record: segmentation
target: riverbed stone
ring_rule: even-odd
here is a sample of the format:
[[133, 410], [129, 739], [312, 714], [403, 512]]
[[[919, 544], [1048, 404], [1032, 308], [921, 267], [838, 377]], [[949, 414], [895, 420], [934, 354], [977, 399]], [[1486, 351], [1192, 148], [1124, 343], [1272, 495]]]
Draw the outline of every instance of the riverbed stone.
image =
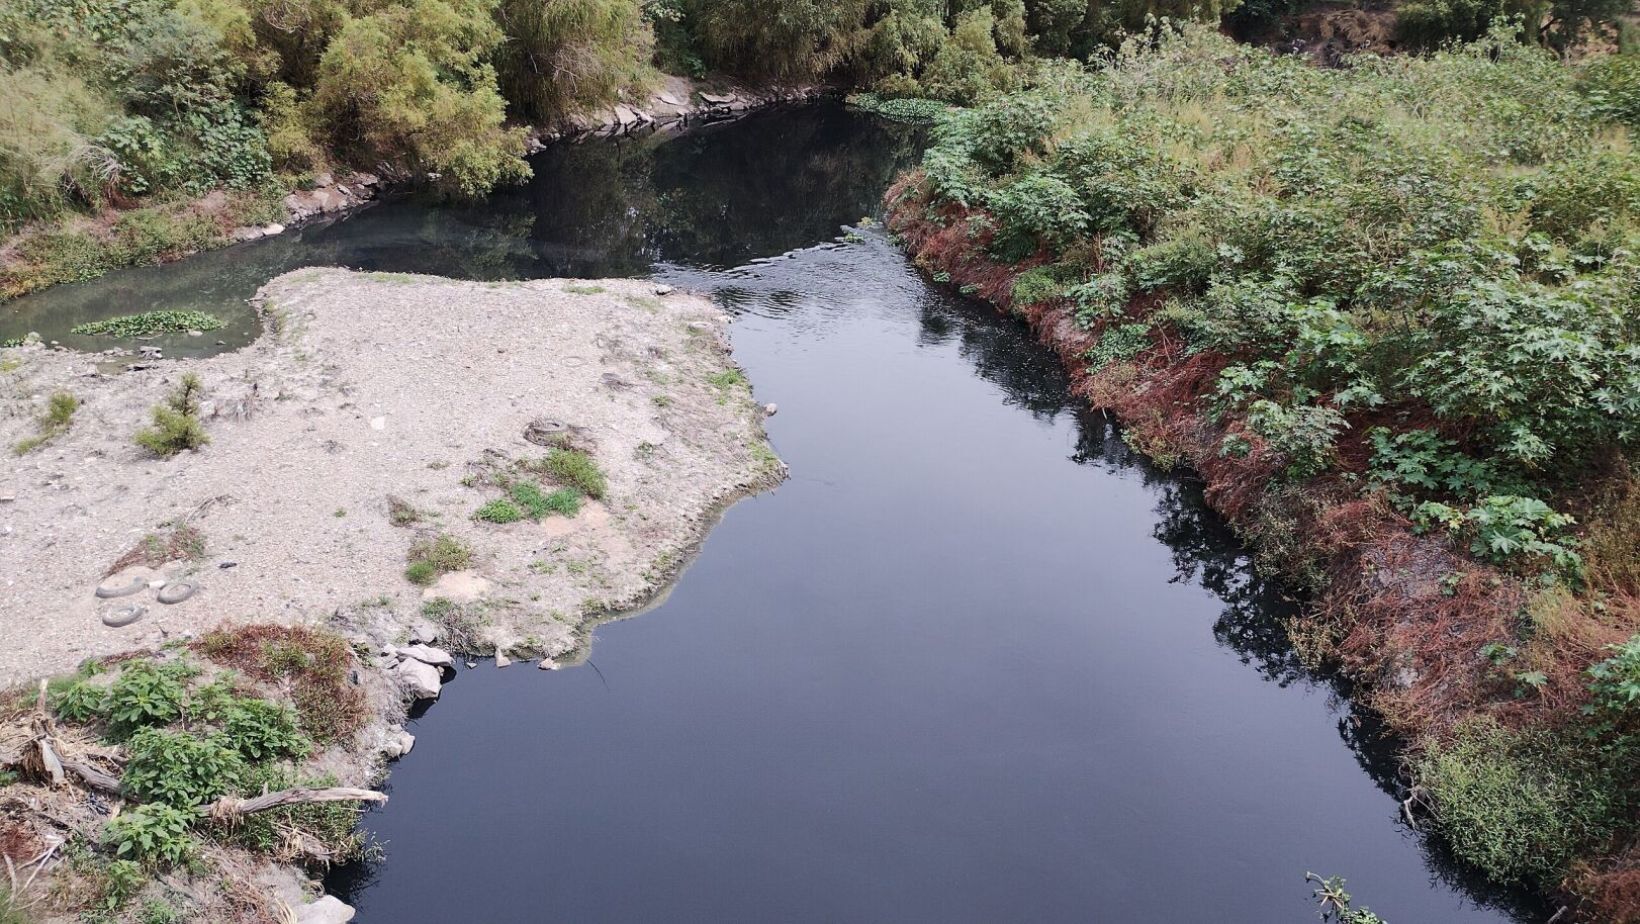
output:
[[453, 657], [448, 652], [422, 644], [414, 644], [407, 646], [402, 646], [398, 649], [398, 653], [405, 658], [411, 659], [440, 668], [453, 668]]
[[325, 895], [313, 902], [302, 906], [295, 911], [297, 924], [345, 924], [354, 920], [357, 911], [333, 896]]
[[406, 695], [416, 700], [426, 700], [437, 699], [441, 693], [442, 681], [440, 669], [412, 657], [401, 662], [390, 670]]

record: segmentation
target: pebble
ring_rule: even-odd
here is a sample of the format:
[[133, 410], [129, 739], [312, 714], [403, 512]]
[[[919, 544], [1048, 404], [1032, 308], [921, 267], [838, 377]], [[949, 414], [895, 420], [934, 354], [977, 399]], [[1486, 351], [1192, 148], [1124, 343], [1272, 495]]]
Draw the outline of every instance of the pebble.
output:
[[769, 403], [764, 406], [765, 415], [770, 417], [775, 416], [778, 412], [778, 404], [774, 403]]
[[676, 291], [674, 287], [669, 285], [661, 284], [654, 287], [654, 293], [659, 296], [667, 296], [672, 294]]
[[559, 669], [559, 665], [556, 662], [549, 658], [544, 658], [537, 667], [541, 670], [555, 670]]
[[495, 664], [497, 668], [504, 668], [511, 665], [512, 661], [505, 653], [498, 649], [495, 656]]

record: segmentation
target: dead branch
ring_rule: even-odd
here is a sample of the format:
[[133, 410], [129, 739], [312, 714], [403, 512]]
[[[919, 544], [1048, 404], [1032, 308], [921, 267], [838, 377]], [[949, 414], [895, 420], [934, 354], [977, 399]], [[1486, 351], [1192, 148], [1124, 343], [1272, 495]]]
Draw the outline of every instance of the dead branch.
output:
[[224, 797], [201, 809], [214, 819], [229, 822], [241, 817], [277, 808], [299, 805], [345, 801], [384, 803], [389, 800], [386, 794], [370, 790], [340, 787], [323, 789], [297, 788], [279, 791], [248, 799]]

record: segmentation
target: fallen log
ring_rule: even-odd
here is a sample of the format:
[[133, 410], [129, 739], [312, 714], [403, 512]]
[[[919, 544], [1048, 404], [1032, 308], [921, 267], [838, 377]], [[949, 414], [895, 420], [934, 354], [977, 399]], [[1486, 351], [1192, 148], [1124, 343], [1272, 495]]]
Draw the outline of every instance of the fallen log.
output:
[[200, 810], [219, 821], [231, 821], [237, 818], [277, 808], [300, 805], [345, 801], [384, 803], [389, 800], [386, 794], [371, 790], [341, 787], [319, 789], [299, 787], [270, 793], [247, 799], [223, 797]]

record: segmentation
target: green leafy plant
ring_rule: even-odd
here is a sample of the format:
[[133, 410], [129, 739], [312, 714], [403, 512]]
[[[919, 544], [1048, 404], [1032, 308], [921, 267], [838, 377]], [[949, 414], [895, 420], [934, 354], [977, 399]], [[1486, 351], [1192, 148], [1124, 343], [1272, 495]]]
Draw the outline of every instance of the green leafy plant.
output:
[[311, 744], [298, 728], [298, 717], [288, 706], [259, 699], [239, 698], [226, 708], [222, 722], [224, 735], [228, 744], [245, 760], [252, 763], [281, 758], [302, 758], [311, 751]]
[[1632, 735], [1640, 731], [1640, 633], [1623, 644], [1609, 646], [1611, 656], [1591, 666], [1588, 671], [1591, 700], [1584, 712], [1595, 720], [1597, 732], [1605, 736]]
[[190, 832], [190, 826], [197, 817], [195, 811], [164, 804], [146, 804], [131, 808], [110, 820], [106, 827], [106, 841], [118, 858], [158, 866], [174, 866], [186, 862], [194, 853], [196, 846]]
[[187, 699], [187, 678], [192, 675], [192, 669], [183, 662], [172, 662], [161, 665], [146, 659], [128, 661], [107, 691], [106, 713], [115, 734], [129, 735], [145, 727], [169, 725], [182, 717]]
[[189, 331], [213, 331], [226, 327], [226, 322], [217, 317], [197, 311], [162, 310], [123, 316], [96, 322], [85, 323], [74, 326], [70, 332], [79, 335], [103, 335], [119, 337], [145, 336], [161, 333], [185, 333]]
[[1321, 921], [1337, 924], [1388, 924], [1383, 919], [1364, 907], [1354, 908], [1352, 896], [1345, 890], [1346, 880], [1341, 877], [1322, 877], [1307, 871], [1305, 881], [1317, 883], [1313, 893], [1318, 905]]
[[246, 765], [226, 735], [213, 735], [202, 738], [187, 732], [174, 732], [156, 728], [144, 728], [133, 735], [127, 744], [129, 759], [122, 778], [123, 788], [135, 798], [187, 809], [197, 808], [236, 788]]
[[1462, 510], [1437, 502], [1425, 502], [1414, 507], [1411, 516], [1420, 529], [1444, 528], [1450, 534], [1469, 537], [1469, 550], [1478, 557], [1499, 564], [1520, 562], [1545, 561], [1557, 571], [1574, 580], [1581, 580], [1584, 568], [1582, 558], [1573, 550], [1577, 541], [1566, 532], [1575, 521], [1571, 516], [1558, 513], [1537, 498], [1504, 495], [1483, 497], [1473, 508]]

